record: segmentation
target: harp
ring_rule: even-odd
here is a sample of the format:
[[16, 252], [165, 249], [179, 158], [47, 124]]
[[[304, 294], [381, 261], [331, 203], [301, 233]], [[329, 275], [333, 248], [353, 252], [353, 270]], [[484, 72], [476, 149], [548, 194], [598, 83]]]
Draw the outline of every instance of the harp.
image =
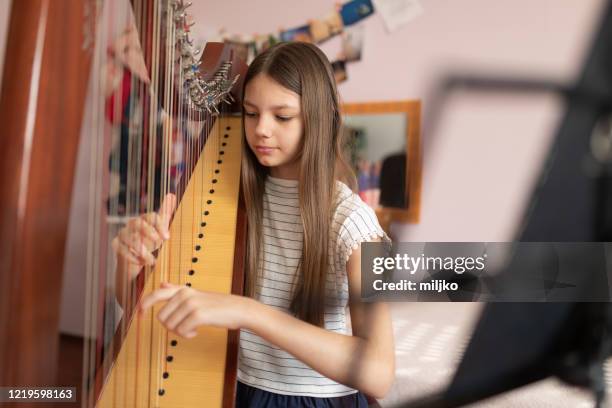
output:
[[[237, 332], [204, 327], [195, 339], [181, 340], [161, 328], [153, 312], [140, 317], [132, 312], [139, 297], [155, 288], [162, 280], [205, 290], [233, 293], [242, 293], [242, 252], [246, 225], [239, 198], [241, 134], [238, 93], [246, 66], [223, 44], [208, 44], [201, 57], [191, 46], [187, 5], [181, 0], [80, 0], [76, 1], [36, 0], [12, 3], [0, 104], [0, 118], [4, 127], [0, 141], [0, 191], [6, 199], [0, 202], [0, 297], [0, 386], [76, 386], [81, 407], [234, 406]], [[57, 377], [70, 365], [60, 358], [59, 324], [65, 252], [76, 169], [85, 144], [89, 147], [84, 160], [88, 165], [87, 282], [81, 384], [63, 383]], [[159, 250], [155, 267], [145, 267], [130, 286], [122, 310], [117, 308], [113, 288], [115, 264], [109, 242], [126, 220], [158, 210], [163, 194], [174, 193], [179, 202], [170, 227], [171, 237]], [[138, 48], [135, 60], [119, 54], [130, 54], [130, 43], [120, 39], [131, 35]]]

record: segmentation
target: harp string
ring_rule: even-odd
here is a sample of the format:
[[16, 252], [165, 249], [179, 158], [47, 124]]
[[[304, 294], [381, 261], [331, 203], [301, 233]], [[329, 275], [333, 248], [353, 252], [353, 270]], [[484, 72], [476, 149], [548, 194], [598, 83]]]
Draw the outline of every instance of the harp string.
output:
[[[160, 51], [164, 51], [164, 60], [159, 61], [163, 68], [164, 77], [162, 82], [163, 88], [163, 112], [165, 116], [165, 123], [163, 135], [164, 139], [163, 143], [164, 147], [164, 159], [162, 165], [164, 177], [162, 184], [162, 198], [170, 191], [168, 183], [171, 177], [170, 170], [172, 148], [173, 150], [172, 135], [173, 117], [169, 102], [169, 96], [172, 92], [172, 84], [169, 75], [171, 67], [168, 63], [171, 57], [169, 45], [172, 39], [172, 33], [168, 24], [172, 19], [172, 11], [166, 1], [162, 12], [165, 12], [165, 21], [160, 18], [160, 27], [163, 22], [162, 30], [165, 32], [165, 38], [160, 31], [160, 39], [165, 40], [160, 46]], [[158, 366], [157, 372], [160, 373], [168, 371], [163, 360], [163, 354], [165, 354], [164, 346], [164, 336], [162, 332], [158, 332], [156, 349], [157, 353], [154, 360]], [[170, 250], [169, 245], [164, 245], [159, 255], [158, 261], [160, 264], [160, 281], [166, 281], [169, 268], [168, 262], [170, 258]], [[163, 380], [159, 379], [160, 384], [159, 389], [163, 389]], [[159, 406], [159, 394], [156, 397], [156, 406]]]
[[104, 27], [107, 20], [111, 20], [112, 7], [101, 11], [101, 21], [98, 28], [99, 32], [96, 50], [96, 60], [100, 62], [95, 64], [97, 71], [95, 77], [100, 78], [94, 83], [97, 88], [94, 92], [93, 104], [92, 127], [93, 131], [95, 157], [93, 161], [95, 166], [95, 195], [94, 200], [95, 206], [94, 243], [93, 247], [95, 268], [94, 273], [92, 295], [93, 315], [91, 319], [95, 322], [92, 327], [91, 379], [95, 386], [95, 379], [98, 367], [103, 370], [102, 361], [106, 338], [105, 334], [105, 316], [104, 309], [106, 300], [105, 287], [108, 272], [107, 252], [104, 242], [107, 236], [107, 227], [104, 217], [108, 214], [103, 202], [106, 192], [106, 172], [103, 166], [105, 154], [108, 146], [106, 137], [107, 125], [104, 114], [105, 106], [104, 95], [107, 87], [111, 85], [107, 74], [103, 68], [107, 61], [107, 50], [109, 43], [109, 38]]
[[[100, 37], [100, 51], [103, 62], [100, 66], [104, 67], [101, 73], [100, 84], [101, 95], [96, 95], [95, 99], [101, 102], [98, 115], [100, 126], [100, 133], [97, 137], [104, 146], [101, 157], [105, 158], [107, 154], [106, 150], [112, 151], [116, 134], [111, 118], [116, 112], [107, 112], [107, 97], [111, 97], [114, 104], [111, 108], [116, 109], [117, 91], [114, 74], [116, 68], [111, 51], [114, 51], [113, 34], [117, 28], [113, 23], [116, 19], [116, 7], [110, 7], [107, 3], [99, 24], [100, 28], [107, 27], [104, 31], [110, 33]], [[106, 261], [99, 267], [105, 269], [104, 280], [100, 288], [95, 288], [98, 293], [102, 292], [104, 296], [103, 307], [105, 308], [104, 313], [98, 315], [99, 322], [97, 327], [102, 327], [100, 354], [96, 358], [99, 369], [94, 371], [106, 372], [110, 364], [105, 355], [113, 352], [112, 342], [115, 317], [114, 303], [112, 299], [113, 293], [108, 289], [113, 287], [112, 279], [114, 279], [113, 262]], [[113, 225], [109, 223], [111, 218], [117, 211], [117, 204], [109, 198], [114, 186], [109, 173], [106, 179], [100, 180], [100, 188], [104, 197], [109, 197], [107, 202], [96, 202], [101, 206], [97, 217], [101, 220], [101, 226], [104, 230], [106, 239], [101, 236], [99, 251], [105, 255], [99, 258], [108, 260], [111, 253], [109, 240], [113, 234]], [[111, 173], [116, 164], [111, 153], [109, 165]], [[98, 165], [102, 173], [107, 174], [103, 167], [104, 160], [100, 159]]]
[[[161, 142], [160, 149], [164, 147], [163, 138], [163, 127], [159, 127], [165, 107], [164, 105], [160, 106], [159, 77], [160, 61], [160, 43], [161, 39], [159, 2], [153, 2], [152, 19], [153, 23], [152, 32], [152, 61], [151, 65], [152, 75], [152, 95], [150, 104], [153, 115], [153, 119], [150, 123], [150, 128], [149, 132], [154, 145], [153, 151], [157, 150], [158, 142]], [[160, 169], [159, 180], [154, 181], [151, 176], [150, 183], [155, 182], [155, 187], [151, 188], [156, 190], [158, 195], [157, 199], [161, 206], [165, 191], [163, 181], [166, 170], [163, 160], [159, 163]], [[151, 365], [156, 365], [150, 373], [156, 373], [154, 390], [163, 390], [161, 367], [161, 363], [158, 356], [156, 359], [149, 358]], [[150, 335], [151, 339], [151, 354], [153, 347], [153, 339], [157, 342], [155, 349], [159, 352], [161, 344], [160, 339], [161, 335], [159, 329], [157, 332], [157, 339], [153, 338], [153, 331]], [[158, 257], [158, 262], [160, 262], [160, 281], [165, 272], [164, 264], [163, 260]], [[150, 155], [150, 163], [156, 163], [157, 152], [154, 154]], [[159, 393], [155, 393], [154, 400], [155, 406], [159, 406]], [[154, 211], [154, 204], [152, 198], [149, 202], [149, 211]], [[159, 282], [154, 281], [155, 289]], [[151, 332], [153, 329], [153, 325], [151, 325]], [[155, 172], [152, 170], [151, 175]]]
[[[132, 118], [135, 113], [135, 74], [126, 61], [122, 61], [122, 85], [115, 95], [116, 123], [115, 127], [118, 134], [118, 169], [117, 173], [119, 188], [117, 194], [117, 201], [123, 203], [122, 220], [117, 223], [116, 234], [121, 230], [133, 213], [133, 163], [134, 137], [132, 130]], [[128, 275], [131, 273], [128, 260], [124, 258], [121, 267], [123, 269], [122, 282], [121, 304], [123, 308], [121, 331], [120, 336], [124, 336], [127, 331], [132, 300], [132, 289], [129, 283]], [[113, 384], [112, 395], [113, 404], [117, 406], [123, 405], [128, 406], [127, 393], [128, 387], [124, 378], [119, 377]], [[124, 0], [121, 4], [125, 11], [123, 34], [127, 36], [134, 36], [138, 21], [137, 9], [132, 10], [134, 14], [130, 14], [128, 2]], [[116, 52], [120, 53], [127, 59], [131, 39], [125, 39], [126, 43], [121, 50], [121, 43], [117, 44]], [[123, 353], [117, 363], [126, 364], [128, 353]], [[130, 344], [122, 343], [124, 347], [129, 348]], [[112, 6], [120, 6], [115, 1]], [[124, 107], [124, 98], [126, 98], [126, 104]], [[120, 402], [120, 396], [125, 396]]]
[[[90, 166], [89, 170], [90, 182], [89, 199], [90, 203], [88, 216], [90, 228], [88, 232], [88, 243], [87, 247], [88, 267], [86, 274], [86, 296], [84, 322], [85, 329], [83, 371], [83, 390], [91, 389], [95, 376], [95, 369], [98, 362], [96, 358], [100, 343], [98, 339], [99, 316], [98, 307], [100, 260], [100, 245], [102, 241], [100, 235], [99, 200], [101, 196], [102, 186], [99, 164], [103, 148], [103, 125], [98, 114], [105, 84], [105, 73], [101, 69], [104, 57], [101, 51], [104, 47], [104, 39], [100, 35], [100, 24], [97, 24], [96, 45], [94, 49], [92, 79], [89, 86], [90, 102], [90, 116], [91, 126], [86, 126], [85, 134], [89, 136], [90, 150]], [[88, 405], [93, 397], [90, 393], [86, 393], [87, 397], [83, 397], [82, 406]], [[90, 2], [87, 6], [92, 8], [88, 12], [93, 14], [94, 20], [99, 10]]]
[[[138, 198], [140, 194], [139, 179], [139, 165], [140, 151], [139, 134], [136, 130], [136, 125], [140, 112], [139, 105], [142, 100], [141, 83], [137, 81], [137, 77], [132, 71], [129, 77], [130, 81], [128, 105], [130, 110], [122, 112], [122, 117], [126, 122], [127, 149], [126, 204], [126, 221], [131, 217], [139, 214]], [[118, 377], [117, 394], [114, 399], [116, 400], [123, 395], [123, 400], [118, 403], [125, 406], [135, 405], [136, 389], [133, 397], [129, 398], [129, 377], [122, 378]], [[125, 312], [124, 316], [127, 324], [129, 320], [129, 314], [136, 295], [137, 286], [130, 284], [129, 273], [124, 275], [125, 285], [127, 295]], [[140, 330], [137, 329], [136, 352], [132, 353], [130, 342], [123, 343], [123, 347], [127, 348], [127, 352], [123, 353], [123, 365], [133, 364], [137, 368], [138, 360], [139, 336]], [[134, 1], [134, 19], [137, 32], [142, 31], [142, 10], [140, 1]], [[135, 387], [138, 383], [139, 371], [135, 372]], [[132, 324], [141, 325], [138, 316]], [[136, 361], [130, 362], [126, 361], [133, 355]], [[142, 52], [146, 44], [140, 42]], [[142, 241], [136, 244], [141, 245]]]
[[[87, 253], [88, 261], [87, 263], [88, 269], [86, 273], [85, 300], [84, 327], [83, 382], [83, 389], [89, 389], [91, 368], [91, 338], [93, 321], [91, 317], [93, 308], [92, 300], [93, 296], [92, 292], [93, 288], [93, 272], [94, 266], [93, 262], [94, 256], [94, 234], [93, 223], [95, 211], [94, 205], [95, 201], [96, 180], [95, 179], [95, 136], [90, 141], [90, 160], [89, 177], [90, 181], [89, 186], [89, 204], [90, 202], [88, 217], [89, 221], [88, 225], [93, 226], [88, 230]], [[90, 82], [88, 92], [95, 100], [95, 92], [92, 88], [92, 84], [97, 82]], [[94, 60], [92, 76], [95, 78], [95, 70], [97, 66], [95, 62], [98, 53], [94, 53]], [[90, 7], [86, 3], [84, 7]], [[92, 133], [96, 130], [92, 127]], [[88, 14], [93, 11], [87, 10]], [[93, 109], [92, 105], [89, 109]]]
[[[152, 74], [154, 58], [154, 54], [152, 34], [153, 24], [151, 20], [151, 1], [142, 2], [140, 21], [141, 19], [140, 29], [143, 47], [143, 53], [148, 71], [150, 80], [148, 84], [141, 83], [140, 89], [143, 112], [143, 119], [141, 123], [141, 140], [144, 148], [138, 156], [141, 166], [141, 173], [139, 179], [141, 183], [139, 190], [138, 203], [140, 215], [153, 211], [154, 188], [149, 181], [155, 171], [152, 155], [155, 148], [155, 136], [153, 128], [156, 109], [155, 103], [154, 84]], [[145, 383], [148, 391], [144, 394], [149, 408], [151, 405], [151, 397], [152, 387], [151, 378], [153, 366], [150, 358], [142, 364], [141, 358], [146, 356], [143, 352], [151, 348], [152, 334], [139, 331], [139, 336], [136, 345], [136, 364], [137, 370], [134, 387], [136, 393], [135, 400], [137, 402], [139, 384]], [[143, 279], [154, 278], [151, 274], [153, 270], [153, 266], [146, 266]], [[153, 323], [153, 313], [145, 317], [150, 320], [148, 327], [150, 328]], [[140, 323], [140, 315], [135, 317]], [[148, 365], [148, 370], [140, 370]], [[142, 242], [146, 241], [142, 236]]]
[[[159, 135], [157, 126], [158, 114], [159, 110], [156, 77], [157, 64], [156, 63], [156, 41], [155, 10], [154, 6], [157, 2], [147, 3], [147, 12], [146, 16], [147, 24], [148, 53], [150, 60], [149, 68], [151, 73], [151, 82], [149, 86], [150, 99], [148, 101], [148, 110], [149, 114], [148, 121], [144, 126], [148, 126], [147, 135], [147, 139], [149, 146], [147, 163], [148, 161], [147, 203], [145, 212], [150, 213], [157, 211], [160, 202], [158, 182], [157, 153]], [[149, 351], [148, 365], [149, 369], [148, 373], [142, 373], [148, 377], [149, 390], [147, 400], [149, 408], [154, 403], [155, 399], [152, 395], [158, 388], [156, 379], [154, 376], [157, 364], [155, 361], [151, 361], [150, 356], [154, 344], [153, 329], [152, 327], [155, 319], [155, 315], [151, 312], [149, 330], [146, 340], [149, 344], [145, 346]], [[154, 290], [157, 286], [156, 279], [157, 278], [154, 274], [155, 266], [151, 266], [149, 278], [153, 280]]]
[[[141, 214], [140, 201], [142, 193], [141, 179], [143, 127], [145, 101], [144, 96], [144, 80], [131, 72], [128, 104], [129, 110], [124, 112], [127, 129], [128, 152], [127, 157], [126, 200], [127, 216], [131, 218]], [[137, 406], [138, 385], [140, 381], [141, 370], [138, 369], [138, 360], [140, 355], [141, 331], [141, 320], [137, 315], [132, 324], [136, 324], [136, 343], [124, 342], [122, 347], [127, 347], [122, 363], [127, 366], [132, 365], [137, 368], [133, 378], [126, 377], [118, 379], [118, 394], [116, 398], [123, 396], [123, 401], [118, 401], [119, 405], [130, 406]], [[142, 31], [146, 29], [143, 25], [144, 4], [139, 0], [133, 2], [134, 8], [135, 29], [138, 37], [142, 54], [146, 58], [146, 44], [143, 40]], [[125, 321], [128, 323], [132, 307], [135, 303], [139, 286], [130, 282], [128, 274], [124, 276], [127, 292]], [[137, 246], [143, 246], [142, 238], [137, 238]], [[143, 273], [146, 274], [148, 269], [145, 265]], [[130, 357], [135, 361], [127, 361]]]
[[[110, 255], [114, 257], [110, 243], [120, 229], [129, 211], [124, 180], [124, 165], [127, 161], [128, 154], [124, 151], [123, 116], [123, 100], [126, 89], [127, 68], [120, 62], [122, 57], [127, 59], [127, 48], [130, 43], [126, 38], [129, 34], [131, 20], [126, 6], [119, 1], [107, 2], [105, 6], [110, 9], [110, 17], [101, 23], [108, 24], [110, 35], [109, 41], [108, 62], [109, 66], [116, 70], [119, 79], [115, 81], [109, 101], [109, 108], [107, 120], [111, 141], [111, 147], [109, 165], [109, 190], [107, 224], [109, 231], [107, 245], [110, 250]], [[110, 313], [113, 317], [112, 326], [113, 332], [118, 329], [121, 335], [126, 329], [127, 312], [126, 308], [128, 295], [124, 289], [117, 300], [124, 308], [123, 319], [121, 319], [121, 325], [117, 328], [115, 320], [120, 318], [120, 314], [116, 309], [114, 302], [110, 301], [113, 307]], [[115, 266], [111, 261], [107, 266], [112, 269], [108, 273], [115, 278], [110, 283], [115, 290], [109, 292], [112, 297], [116, 292], [115, 284], [117, 280]], [[113, 403], [119, 405], [117, 401], [119, 382], [115, 382], [111, 391]], [[106, 354], [110, 356], [114, 356], [114, 335], [110, 342], [109, 350]], [[109, 371], [111, 363], [111, 358], [105, 358], [107, 365], [102, 368], [103, 375]], [[114, 264], [127, 270], [127, 262], [123, 265], [119, 265], [120, 259], [116, 258]], [[126, 288], [125, 284], [121, 282], [121, 287]]]
[[[148, 166], [147, 173], [150, 181], [157, 170], [155, 167], [156, 131], [157, 95], [156, 93], [154, 73], [155, 69], [155, 30], [152, 7], [155, 1], [145, 1], [143, 8], [143, 24], [145, 36], [147, 65], [151, 74], [151, 81], [148, 87], [148, 91], [147, 110], [148, 114], [147, 119], [143, 124], [145, 131], [145, 140], [148, 146], [146, 162]], [[153, 375], [155, 371], [156, 362], [151, 360], [150, 355], [154, 343], [153, 332], [153, 326], [155, 318], [153, 313], [146, 317], [150, 319], [149, 326], [149, 333], [145, 333], [143, 341], [147, 343], [143, 347], [149, 351], [149, 357], [143, 366], [149, 369], [142, 372], [141, 381], [148, 384], [148, 391], [146, 400], [149, 408], [155, 399], [151, 395], [156, 389], [155, 379]], [[146, 191], [146, 208], [142, 211], [145, 213], [154, 211], [154, 202], [157, 198], [155, 188], [152, 182], [147, 184]], [[154, 266], [149, 266], [148, 278], [154, 280], [153, 284], [156, 286], [154, 271]]]
[[[145, 215], [148, 210], [148, 199], [153, 193], [149, 188], [147, 181], [151, 167], [149, 155], [153, 147], [151, 142], [150, 123], [153, 113], [151, 109], [151, 104], [154, 97], [150, 92], [152, 91], [151, 74], [152, 51], [151, 44], [151, 26], [149, 9], [150, 1], [143, 1], [141, 5], [140, 24], [140, 35], [144, 59], [149, 75], [149, 83], [140, 83], [139, 89], [142, 118], [139, 122], [139, 141], [141, 145], [137, 159], [139, 163], [139, 175], [138, 180], [139, 184], [137, 200], [138, 204], [138, 215]], [[140, 403], [138, 389], [140, 384], [144, 381], [148, 390], [146, 401], [150, 407], [151, 380], [150, 382], [151, 363], [145, 360], [142, 365], [143, 354], [150, 345], [150, 333], [138, 329], [135, 360], [136, 372], [133, 387], [135, 393], [134, 398], [135, 404]], [[144, 269], [144, 280], [150, 279], [153, 268], [147, 265]], [[140, 238], [145, 243], [143, 231], [139, 230]], [[140, 316], [136, 315], [136, 320], [142, 325]], [[135, 296], [140, 297], [139, 289]], [[135, 303], [139, 300], [135, 298]]]
[[[146, 165], [143, 155], [143, 147], [146, 143], [146, 129], [144, 125], [147, 116], [146, 105], [148, 76], [137, 75], [132, 64], [129, 75], [130, 83], [128, 94], [128, 110], [122, 112], [121, 116], [125, 122], [126, 129], [127, 145], [126, 208], [126, 220], [142, 214], [143, 194], [146, 194], [143, 179], [143, 169]], [[120, 405], [133, 406], [137, 405], [142, 372], [139, 368], [139, 360], [141, 356], [141, 320], [137, 315], [131, 324], [136, 324], [136, 340], [134, 345], [129, 342], [122, 342], [122, 346], [127, 348], [122, 364], [137, 367], [133, 377], [118, 378], [117, 393], [114, 398]], [[146, 57], [146, 44], [139, 33], [147, 29], [144, 25], [144, 3], [138, 0], [133, 2], [134, 6], [134, 40], [140, 45], [139, 52], [142, 58]], [[124, 284], [127, 289], [126, 309], [124, 317], [126, 328], [135, 304], [139, 289], [138, 285], [131, 283], [129, 275], [124, 274]], [[137, 236], [135, 244], [141, 247], [144, 243], [143, 236]], [[148, 273], [148, 267], [144, 267], [142, 274]], [[122, 335], [127, 335], [127, 329]], [[122, 401], [117, 401], [122, 396]], [[133, 361], [127, 361], [130, 357]]]
[[[122, 221], [118, 221], [114, 233], [118, 233], [132, 212], [131, 203], [131, 187], [132, 183], [131, 176], [131, 155], [132, 139], [130, 121], [129, 117], [134, 111], [133, 95], [132, 95], [134, 83], [132, 72], [128, 72], [127, 66], [121, 65], [122, 83], [114, 95], [115, 101], [114, 105], [116, 122], [114, 126], [117, 137], [117, 165], [116, 174], [118, 187], [116, 197], [117, 203], [122, 203], [123, 211], [116, 213]], [[121, 337], [126, 333], [131, 296], [131, 289], [128, 284], [129, 263], [126, 258], [121, 267], [125, 273], [121, 276], [122, 281], [121, 304], [123, 308], [123, 317], [121, 321]], [[125, 395], [126, 385], [121, 381], [115, 381], [112, 390], [112, 400], [114, 405], [126, 404], [126, 400], [118, 402], [119, 395]], [[135, 15], [130, 16], [129, 11], [126, 11], [123, 23], [123, 34], [128, 35], [127, 31], [132, 33]], [[116, 45], [115, 52], [119, 53], [127, 50], [119, 48], [121, 44]], [[124, 107], [123, 103], [124, 93], [128, 104]], [[125, 90], [125, 80], [129, 80], [129, 84]], [[121, 5], [127, 10], [127, 2]], [[121, 258], [116, 260], [121, 263]], [[127, 359], [123, 355], [122, 360]], [[123, 47], [128, 47], [128, 43]]]
[[[167, 108], [168, 119], [169, 123], [167, 133], [167, 137], [168, 143], [171, 148], [167, 151], [168, 156], [167, 165], [168, 176], [167, 183], [167, 192], [172, 192], [176, 194], [175, 187], [170, 185], [170, 182], [174, 180], [170, 172], [172, 167], [173, 160], [180, 160], [175, 158], [174, 149], [175, 126], [180, 117], [176, 116], [174, 112], [175, 93], [181, 89], [176, 86], [174, 79], [175, 71], [175, 61], [176, 57], [175, 46], [176, 35], [174, 23], [174, 11], [169, 1], [166, 1], [166, 7], [167, 13], [165, 23], [165, 32], [169, 34], [166, 39], [165, 70], [165, 76], [164, 83], [166, 91], [165, 94], [165, 105]], [[169, 372], [168, 363], [163, 357], [168, 354], [168, 334], [166, 330], [163, 337], [159, 341], [163, 343], [158, 349], [160, 353], [158, 360], [163, 367], [163, 372]], [[164, 262], [163, 281], [169, 281], [169, 274], [173, 259], [172, 248], [166, 245], [165, 257]], [[181, 143], [181, 138], [180, 133], [176, 133], [177, 143]], [[178, 165], [174, 177], [179, 177]], [[176, 198], [177, 206], [179, 197]]]
[[[106, 52], [105, 70], [104, 74], [109, 82], [104, 89], [103, 100], [105, 104], [105, 113], [108, 108], [108, 117], [105, 121], [105, 132], [109, 139], [110, 147], [109, 167], [107, 217], [108, 238], [106, 243], [108, 259], [113, 259], [112, 249], [110, 244], [116, 229], [113, 221], [119, 217], [119, 206], [117, 194], [113, 194], [120, 187], [112, 175], [117, 174], [120, 157], [112, 153], [118, 144], [118, 133], [111, 118], [118, 118], [121, 102], [117, 103], [117, 96], [121, 97], [121, 93], [123, 81], [123, 74], [121, 70], [118, 87], [116, 85], [118, 68], [112, 56], [117, 47], [112, 37], [107, 37], [107, 44], [104, 48]], [[109, 307], [110, 323], [111, 327], [108, 345], [108, 354], [112, 356], [114, 352], [113, 335], [116, 324], [117, 314], [115, 310], [114, 291], [108, 290], [105, 305]], [[101, 21], [102, 26], [108, 24], [110, 34], [116, 32], [121, 23], [115, 24], [118, 18], [115, 12], [116, 7], [110, 7], [109, 16], [109, 22]], [[114, 262], [107, 262], [106, 288], [114, 288], [115, 277]], [[109, 359], [104, 359], [105, 363], [102, 367], [103, 372], [107, 372], [110, 367]]]

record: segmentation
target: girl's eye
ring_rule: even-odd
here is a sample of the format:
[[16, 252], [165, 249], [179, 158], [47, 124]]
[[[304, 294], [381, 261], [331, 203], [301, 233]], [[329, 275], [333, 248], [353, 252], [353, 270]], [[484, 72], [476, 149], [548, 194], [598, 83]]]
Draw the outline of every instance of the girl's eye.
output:
[[255, 117], [257, 114], [253, 112], [246, 112], [245, 110], [245, 116], [250, 117]]
[[292, 117], [282, 116], [277, 115], [276, 118], [280, 121], [284, 121], [282, 122], [288, 121], [292, 119]]

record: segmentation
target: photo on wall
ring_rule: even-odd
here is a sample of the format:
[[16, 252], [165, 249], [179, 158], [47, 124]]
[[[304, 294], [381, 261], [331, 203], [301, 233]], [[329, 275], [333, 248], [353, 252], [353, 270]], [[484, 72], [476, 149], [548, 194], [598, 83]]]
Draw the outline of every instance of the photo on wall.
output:
[[311, 34], [309, 25], [306, 25], [298, 27], [292, 29], [284, 30], [280, 32], [280, 41], [290, 41], [309, 42], [313, 42], [313, 38]]
[[370, 0], [354, 0], [347, 3], [343, 4], [340, 12], [344, 26], [353, 25], [374, 13], [374, 6]]
[[338, 84], [343, 82], [347, 80], [346, 64], [344, 60], [337, 60], [333, 62], [332, 63], [332, 67], [334, 74], [335, 79]]
[[363, 45], [364, 36], [363, 35], [364, 31], [364, 27], [360, 23], [360, 25], [351, 26], [344, 30], [342, 34], [342, 54], [346, 62], [350, 62], [357, 61], [361, 60]]
[[310, 20], [310, 32], [315, 43], [320, 43], [342, 32], [344, 26], [341, 15], [336, 11], [334, 11], [329, 13], [322, 18]]
[[281, 42], [279, 38], [272, 34], [265, 34], [261, 35], [257, 34], [254, 36], [255, 50], [255, 54], [257, 55], [262, 52], [279, 42]]

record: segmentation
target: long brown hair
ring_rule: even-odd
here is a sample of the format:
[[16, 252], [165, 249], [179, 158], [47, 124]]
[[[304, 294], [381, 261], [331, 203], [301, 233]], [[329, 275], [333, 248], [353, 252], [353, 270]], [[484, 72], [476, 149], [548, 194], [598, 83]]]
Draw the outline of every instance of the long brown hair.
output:
[[[243, 85], [243, 97], [248, 82], [259, 74], [265, 74], [282, 86], [299, 95], [304, 126], [300, 156], [299, 183], [299, 205], [304, 234], [302, 255], [290, 309], [298, 318], [322, 327], [324, 320], [326, 274], [329, 269], [329, 234], [335, 202], [336, 180], [340, 178], [354, 186], [354, 177], [346, 163], [343, 152], [344, 143], [336, 84], [330, 63], [320, 49], [312, 44], [297, 42], [277, 44], [256, 57], [248, 69]], [[243, 125], [243, 159], [241, 180], [248, 221], [247, 264], [246, 294], [254, 297], [260, 263], [263, 222], [263, 198], [267, 168], [261, 165], [248, 146]]]

